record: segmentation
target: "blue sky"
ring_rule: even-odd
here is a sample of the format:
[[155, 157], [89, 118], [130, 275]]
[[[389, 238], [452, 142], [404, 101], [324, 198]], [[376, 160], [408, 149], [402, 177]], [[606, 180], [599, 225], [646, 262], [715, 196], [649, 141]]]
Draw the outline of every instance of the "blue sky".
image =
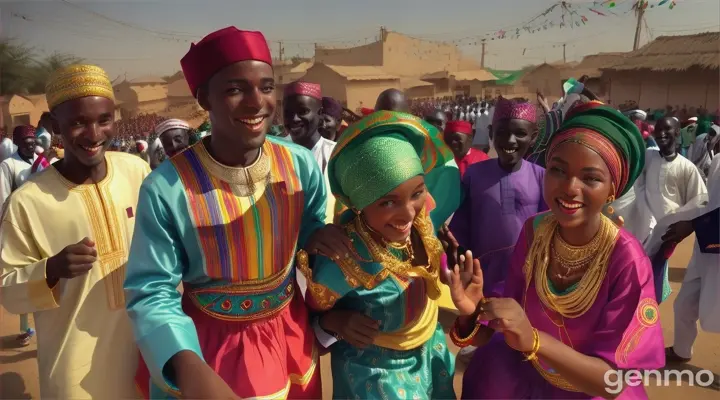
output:
[[[391, 30], [433, 40], [449, 41], [470, 37], [488, 37], [501, 28], [514, 32], [514, 27], [552, 5], [554, 0], [265, 0], [256, 1], [236, 0], [98, 0], [88, 1], [36, 0], [10, 1], [0, 0], [0, 21], [3, 36], [12, 37], [35, 48], [39, 55], [56, 52], [72, 53], [107, 69], [113, 77], [126, 74], [130, 78], [142, 75], [169, 75], [179, 69], [179, 60], [189, 48], [189, 41], [196, 41], [209, 32], [230, 25], [243, 29], [261, 30], [269, 40], [283, 40], [286, 58], [295, 55], [311, 56], [314, 42], [336, 46], [350, 46], [374, 40], [382, 25]], [[631, 51], [636, 19], [632, 14], [600, 16], [585, 10], [588, 21], [586, 25], [573, 29], [552, 28], [532, 34], [523, 34], [517, 39], [487, 41], [486, 67], [509, 69], [562, 59], [562, 43], [566, 44], [567, 60], [579, 60], [585, 55], [605, 51]], [[642, 43], [661, 35], [689, 34], [718, 29], [720, 25], [720, 0], [677, 0], [677, 5], [672, 11], [666, 6], [649, 9]], [[481, 51], [475, 40], [465, 39], [461, 47], [468, 56], [479, 58]], [[627, 10], [632, 0], [616, 0], [618, 12]], [[592, 1], [576, 0], [571, 2], [590, 8]], [[159, 35], [153, 32], [172, 32], [173, 36]], [[120, 25], [103, 17], [128, 23]]]

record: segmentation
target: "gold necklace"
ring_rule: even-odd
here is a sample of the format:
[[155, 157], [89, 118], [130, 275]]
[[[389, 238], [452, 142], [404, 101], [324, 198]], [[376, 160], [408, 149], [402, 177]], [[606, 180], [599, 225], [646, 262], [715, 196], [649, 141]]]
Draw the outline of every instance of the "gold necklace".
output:
[[581, 246], [574, 246], [569, 244], [565, 241], [557, 230], [554, 234], [553, 247], [554, 256], [556, 256], [558, 261], [565, 267], [577, 269], [578, 267], [587, 265], [591, 259], [595, 257], [597, 251], [601, 244], [601, 236], [598, 232], [588, 244]]
[[355, 217], [355, 223], [349, 226], [348, 233], [356, 232], [368, 248], [373, 262], [379, 263], [388, 271], [398, 276], [406, 278], [420, 278], [424, 281], [429, 299], [437, 300], [441, 294], [439, 275], [441, 255], [444, 251], [441, 242], [436, 238], [433, 226], [425, 209], [415, 219], [413, 224], [419, 235], [428, 257], [428, 266], [414, 266], [410, 260], [400, 260], [388, 250], [386, 246], [378, 244], [373, 238], [360, 216]]
[[412, 242], [411, 238], [412, 234], [407, 237], [402, 243], [390, 241], [385, 239], [382, 234], [377, 231], [371, 227], [364, 219], [360, 214], [358, 218], [363, 226], [364, 230], [374, 233], [378, 237], [380, 237], [383, 245], [388, 249], [393, 249], [398, 250], [404, 253], [408, 261], [414, 261], [414, 251], [412, 246]]
[[607, 217], [601, 215], [601, 225], [597, 235], [597, 244], [593, 253], [593, 259], [589, 261], [588, 267], [575, 290], [565, 294], [555, 294], [549, 287], [548, 271], [552, 244], [556, 235], [558, 235], [558, 224], [556, 218], [552, 215], [547, 215], [534, 232], [534, 238], [528, 253], [524, 267], [527, 288], [534, 277], [537, 294], [543, 304], [566, 318], [576, 318], [584, 314], [591, 308], [595, 301], [606, 274], [609, 260], [614, 248], [619, 230]]

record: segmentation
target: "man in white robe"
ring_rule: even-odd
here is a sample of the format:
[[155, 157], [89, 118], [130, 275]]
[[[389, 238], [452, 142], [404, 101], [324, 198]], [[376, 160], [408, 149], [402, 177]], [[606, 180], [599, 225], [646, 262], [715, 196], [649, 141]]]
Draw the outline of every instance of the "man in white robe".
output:
[[[674, 344], [666, 349], [666, 361], [671, 362], [689, 362], [692, 356], [692, 348], [698, 333], [697, 323], [698, 319], [703, 330], [709, 332], [720, 333], [720, 254], [709, 252], [705, 249], [701, 249], [698, 238], [696, 236], [692, 257], [688, 265], [682, 285], [674, 304]], [[720, 208], [720, 157], [714, 157], [710, 167], [708, 180], [709, 196], [708, 204], [704, 207], [689, 210], [676, 216], [681, 221], [671, 225], [663, 237], [664, 241], [679, 242], [694, 231], [693, 221], [703, 217]]]
[[23, 184], [28, 179], [31, 174], [31, 168], [37, 157], [35, 151], [36, 145], [35, 128], [29, 125], [22, 125], [14, 128], [13, 133], [13, 143], [17, 149], [11, 156], [0, 163], [0, 206], [4, 203], [11, 193]]
[[673, 249], [671, 242], [659, 247], [664, 231], [657, 231], [657, 226], [668, 226], [666, 222], [672, 220], [674, 214], [701, 206], [707, 199], [707, 189], [700, 173], [694, 164], [677, 153], [676, 144], [679, 134], [679, 123], [670, 116], [657, 121], [654, 133], [660, 151], [647, 149], [644, 171], [636, 182], [632, 190], [613, 204], [616, 212], [622, 216], [625, 222], [625, 226], [645, 247], [646, 251], [653, 262], [656, 282], [656, 291], [659, 302], [667, 298], [671, 292], [667, 275], [667, 261]]
[[[21, 125], [15, 127], [13, 131], [13, 144], [15, 151], [6, 159], [0, 163], [0, 211], [12, 192], [13, 192], [26, 182], [32, 173], [32, 167], [38, 156], [35, 151], [36, 145], [36, 131], [34, 127], [29, 125]], [[26, 346], [30, 344], [30, 339], [34, 336], [35, 332], [30, 326], [27, 314], [20, 314], [20, 334], [15, 338], [21, 346]]]

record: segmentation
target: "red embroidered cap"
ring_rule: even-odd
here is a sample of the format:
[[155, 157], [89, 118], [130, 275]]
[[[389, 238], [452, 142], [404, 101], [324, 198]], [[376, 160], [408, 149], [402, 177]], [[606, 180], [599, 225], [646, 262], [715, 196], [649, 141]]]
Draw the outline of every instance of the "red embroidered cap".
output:
[[210, 79], [213, 75], [226, 66], [242, 61], [251, 60], [256, 60], [272, 65], [272, 56], [266, 40], [263, 34], [257, 31], [248, 31], [238, 30], [234, 25], [209, 34], [196, 44], [191, 44], [190, 50], [180, 61], [186, 80], [193, 95], [197, 96], [197, 89]]
[[308, 82], [300, 81], [296, 81], [291, 83], [286, 86], [284, 92], [284, 96], [301, 95], [309, 96], [318, 100], [322, 100], [321, 86], [318, 84]]
[[469, 122], [465, 121], [456, 120], [447, 122], [445, 130], [446, 133], [455, 132], [470, 135], [472, 134], [472, 126]]

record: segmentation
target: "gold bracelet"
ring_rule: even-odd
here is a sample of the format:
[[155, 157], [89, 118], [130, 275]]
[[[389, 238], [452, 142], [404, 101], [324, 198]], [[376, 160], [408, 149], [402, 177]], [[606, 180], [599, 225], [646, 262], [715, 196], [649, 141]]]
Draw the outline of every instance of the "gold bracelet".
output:
[[528, 361], [533, 361], [538, 359], [537, 354], [540, 348], [539, 332], [536, 328], [532, 328], [533, 330], [533, 346], [532, 350], [528, 353], [524, 353], [525, 355], [525, 360]]
[[480, 329], [480, 325], [475, 320], [475, 327], [467, 337], [461, 338], [458, 333], [459, 326], [458, 325], [459, 318], [457, 318], [450, 332], [450, 336], [451, 340], [454, 344], [460, 348], [464, 348], [465, 347], [470, 346], [472, 341]]

